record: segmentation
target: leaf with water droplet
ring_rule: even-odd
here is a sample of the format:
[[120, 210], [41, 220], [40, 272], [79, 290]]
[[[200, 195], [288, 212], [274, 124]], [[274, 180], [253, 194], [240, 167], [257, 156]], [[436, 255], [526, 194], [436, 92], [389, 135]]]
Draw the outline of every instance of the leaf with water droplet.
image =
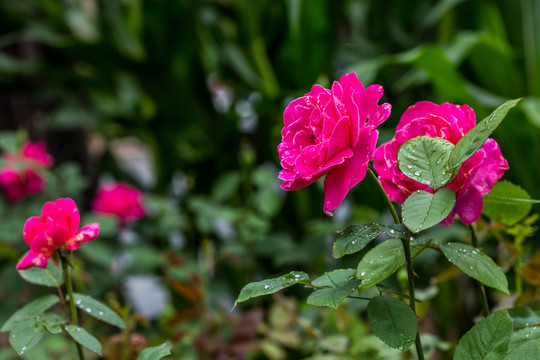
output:
[[[361, 260], [358, 265], [356, 273], [356, 277], [362, 280], [359, 290], [359, 294], [376, 285], [383, 280], [387, 278], [405, 264], [405, 259], [402, 241], [398, 239], [389, 239], [379, 244], [369, 251]], [[430, 240], [416, 240], [410, 242], [412, 258], [416, 256], [429, 245]]]
[[312, 283], [317, 286], [326, 286], [326, 279], [329, 279], [330, 288], [320, 289], [315, 290], [308, 296], [307, 301], [308, 304], [316, 306], [321, 306], [330, 307], [336, 309], [342, 300], [353, 292], [360, 285], [361, 280], [355, 278], [355, 269], [339, 269], [326, 274], [317, 280], [321, 279], [322, 280]]
[[37, 324], [35, 319], [28, 319], [21, 322], [17, 323], [10, 333], [9, 340], [10, 344], [16, 352], [20, 355], [25, 353], [39, 343], [43, 336], [45, 331], [44, 327]]
[[81, 309], [89, 315], [98, 319], [105, 322], [118, 327], [125, 330], [125, 326], [124, 322], [116, 312], [106, 305], [99, 301], [87, 295], [76, 293], [75, 292], [74, 297], [76, 306]]
[[450, 142], [441, 138], [435, 137], [421, 136], [409, 140], [402, 145], [399, 150], [397, 156], [399, 169], [408, 177], [423, 184], [430, 186], [434, 191], [446, 185], [452, 180], [454, 173], [448, 171], [447, 162], [454, 145]]
[[375, 296], [369, 302], [367, 308], [367, 312], [371, 322], [371, 327], [374, 334], [385, 343], [389, 346], [402, 351], [410, 347], [414, 342], [417, 332], [417, 320], [415, 315], [409, 306], [402, 301], [389, 296]]
[[496, 289], [509, 295], [507, 279], [504, 273], [501, 269], [490, 257], [479, 250], [469, 245], [460, 243], [449, 243], [447, 244], [441, 244], [440, 247], [443, 253], [448, 260], [466, 274], [471, 277], [488, 286]]
[[506, 311], [499, 311], [482, 319], [469, 330], [460, 340], [454, 354], [454, 360], [480, 360], [484, 359], [497, 360], [501, 360], [505, 359], [509, 344], [510, 339], [513, 329], [511, 318]]
[[447, 188], [442, 188], [434, 194], [424, 191], [416, 191], [407, 198], [403, 204], [402, 209], [402, 214], [403, 222], [412, 232], [416, 233], [438, 224], [448, 216], [452, 210], [456, 199], [454, 192]]
[[59, 302], [59, 297], [55, 295], [46, 295], [31, 302], [15, 312], [4, 324], [0, 330], [1, 331], [6, 331], [10, 330], [18, 323], [25, 320], [31, 319], [42, 313], [43, 313], [55, 304]]
[[530, 327], [519, 330], [512, 336], [508, 349], [508, 352], [511, 353], [515, 349], [528, 342], [540, 340], [540, 327]]
[[521, 99], [515, 99], [506, 101], [487, 117], [485, 118], [459, 140], [452, 151], [448, 160], [448, 168], [456, 168], [472, 156], [485, 142], [492, 133], [500, 124], [506, 116], [511, 108], [515, 107]]
[[239, 303], [247, 300], [251, 298], [271, 294], [301, 282], [309, 282], [309, 277], [305, 272], [293, 271], [289, 273], [276, 278], [268, 279], [256, 282], [249, 283], [242, 288], [238, 297], [234, 305], [235, 306]]
[[73, 325], [65, 326], [67, 334], [70, 336], [78, 343], [93, 352], [101, 356], [102, 354], [102, 347], [100, 343], [94, 336], [89, 333], [83, 328]]
[[355, 253], [362, 250], [370, 242], [378, 236], [381, 232], [381, 225], [374, 223], [373, 224], [363, 225], [352, 225], [340, 232], [338, 234], [333, 246], [333, 258], [340, 258], [346, 255]]
[[540, 301], [533, 301], [523, 306], [512, 308], [508, 310], [508, 314], [509, 313], [513, 321], [515, 329], [521, 329], [526, 328], [530, 326], [540, 326]]

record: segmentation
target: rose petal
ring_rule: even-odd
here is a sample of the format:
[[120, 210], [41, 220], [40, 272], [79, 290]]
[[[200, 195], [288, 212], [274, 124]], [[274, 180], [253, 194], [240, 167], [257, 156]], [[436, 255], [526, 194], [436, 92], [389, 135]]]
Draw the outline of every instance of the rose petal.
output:
[[332, 211], [342, 202], [349, 190], [351, 182], [350, 183], [351, 176], [350, 161], [346, 160], [341, 166], [334, 167], [327, 175], [324, 182], [324, 192], [325, 194], [323, 210], [328, 216], [332, 216]]
[[30, 250], [19, 262], [16, 266], [17, 269], [22, 270], [27, 269], [33, 267], [38, 267], [45, 268], [50, 257], [46, 257], [45, 255]]

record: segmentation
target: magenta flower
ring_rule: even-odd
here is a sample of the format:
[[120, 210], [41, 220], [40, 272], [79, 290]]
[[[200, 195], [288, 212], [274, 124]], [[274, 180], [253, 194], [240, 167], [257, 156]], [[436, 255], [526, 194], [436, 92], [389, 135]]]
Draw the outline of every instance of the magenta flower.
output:
[[314, 182], [326, 174], [324, 185], [325, 198], [323, 209], [326, 214], [331, 216], [334, 209], [342, 202], [349, 190], [364, 178], [368, 168], [368, 162], [372, 159], [378, 136], [377, 126], [387, 119], [392, 107], [387, 103], [377, 105], [383, 94], [381, 85], [372, 85], [365, 89], [354, 73], [343, 75], [338, 82], [334, 82], [330, 91], [319, 85], [314, 85], [308, 94], [291, 102], [284, 112], [284, 127], [282, 131], [282, 143], [277, 147], [283, 169], [279, 174], [279, 178], [283, 180], [282, 189], [289, 191], [301, 188]]
[[39, 173], [41, 169], [50, 167], [53, 163], [52, 157], [46, 153], [46, 145], [42, 142], [38, 142], [34, 143], [27, 140], [23, 145], [19, 153], [7, 153], [3, 155], [3, 159], [6, 164], [6, 167], [0, 169], [0, 186], [4, 191], [6, 198], [11, 201], [18, 201], [22, 199], [27, 195], [33, 195], [42, 191], [46, 184], [45, 180]]
[[92, 210], [97, 213], [113, 215], [119, 218], [122, 224], [144, 217], [146, 213], [144, 206], [144, 195], [140, 190], [122, 182], [116, 182], [103, 185], [98, 188], [96, 196], [92, 203]]
[[27, 220], [24, 227], [23, 234], [24, 239], [30, 248], [30, 250], [21, 260], [17, 265], [17, 269], [26, 269], [32, 267], [40, 267], [45, 268], [54, 251], [63, 246], [70, 250], [78, 249], [83, 242], [88, 242], [98, 236], [99, 230], [99, 223], [91, 223], [78, 229], [80, 221], [80, 215], [75, 203], [71, 198], [62, 198], [52, 202], [46, 202], [42, 208], [41, 216], [37, 217], [32, 217]]
[[[410, 139], [420, 136], [440, 137], [455, 144], [470, 130], [476, 125], [475, 112], [467, 105], [458, 106], [446, 103], [439, 105], [423, 100], [408, 108], [402, 116], [396, 129], [396, 133], [393, 139], [377, 148], [374, 155], [374, 166], [383, 187], [392, 201], [404, 202], [411, 193], [418, 190], [433, 192], [430, 187], [415, 181], [405, 176], [399, 169], [397, 161], [397, 154], [401, 145]], [[479, 218], [483, 205], [482, 195], [486, 195], [509, 167], [507, 162], [503, 157], [499, 147], [495, 140], [489, 138], [476, 153], [463, 163], [457, 175], [446, 187], [454, 191], [456, 195], [456, 203], [451, 213], [441, 224], [447, 226], [452, 224], [455, 216], [458, 215], [461, 221], [466, 224], [471, 224]]]

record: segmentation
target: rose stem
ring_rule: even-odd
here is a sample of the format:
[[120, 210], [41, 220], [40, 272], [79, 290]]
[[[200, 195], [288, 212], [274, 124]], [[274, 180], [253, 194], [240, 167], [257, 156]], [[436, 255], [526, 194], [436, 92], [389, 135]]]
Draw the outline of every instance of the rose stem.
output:
[[[401, 241], [403, 246], [407, 269], [409, 290], [409, 305], [415, 316], [417, 317], [415, 302], [414, 273], [410, 248], [410, 240], [407, 236], [401, 239]], [[368, 173], [370, 177], [374, 182], [383, 196], [386, 204], [391, 213], [396, 224], [400, 224], [401, 222], [392, 203], [377, 177], [372, 170], [368, 166]], [[415, 341], [418, 360], [424, 360], [424, 357], [422, 345], [420, 337], [420, 333], [418, 330]]]
[[[73, 288], [71, 278], [69, 271], [68, 261], [61, 255], [61, 260], [63, 268], [65, 278], [66, 286], [69, 298], [70, 307], [72, 319], [72, 325], [79, 326], [77, 312], [75, 304], [73, 292]], [[78, 355], [80, 360], [85, 360], [82, 347], [79, 343], [75, 341], [75, 344], [77, 348]]]
[[[488, 302], [484, 286], [480, 283], [479, 282], [475, 281], [480, 295], [482, 306], [484, 312], [484, 316], [488, 316], [490, 313]], [[475, 228], [473, 225], [469, 225], [469, 228], [471, 232], [471, 242], [473, 247], [478, 248], [478, 240]]]

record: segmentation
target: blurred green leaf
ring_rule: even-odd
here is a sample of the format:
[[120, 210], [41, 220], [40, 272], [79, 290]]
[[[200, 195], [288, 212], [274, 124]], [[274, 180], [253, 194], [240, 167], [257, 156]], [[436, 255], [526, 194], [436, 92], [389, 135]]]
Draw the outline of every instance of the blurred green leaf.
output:
[[10, 330], [19, 323], [26, 320], [31, 319], [44, 312], [54, 305], [59, 302], [60, 298], [56, 295], [47, 295], [34, 300], [21, 308], [14, 313], [3, 325], [0, 331], [8, 331]]
[[75, 293], [74, 298], [75, 305], [79, 308], [85, 313], [97, 319], [118, 327], [121, 329], [125, 329], [125, 323], [116, 312], [101, 302], [87, 295]]
[[276, 278], [264, 280], [247, 284], [247, 285], [242, 288], [238, 297], [235, 303], [235, 307], [237, 303], [245, 301], [251, 298], [275, 293], [280, 290], [294, 285], [303, 281], [309, 281], [309, 277], [305, 272], [293, 271], [289, 273]]
[[157, 360], [161, 359], [166, 356], [171, 354], [171, 350], [172, 346], [170, 342], [166, 342], [158, 346], [150, 347], [143, 350], [139, 355], [137, 359], [138, 360]]
[[89, 333], [83, 328], [78, 326], [72, 325], [66, 325], [65, 328], [67, 333], [78, 343], [93, 352], [101, 356], [102, 354], [102, 347], [100, 343], [94, 336]]
[[513, 225], [528, 215], [532, 207], [533, 201], [529, 201], [531, 196], [522, 188], [507, 181], [498, 181], [488, 194], [484, 196], [484, 203], [482, 211], [486, 216], [496, 221], [501, 222], [507, 225]]
[[56, 266], [53, 261], [49, 261], [46, 268], [33, 267], [25, 270], [18, 270], [19, 275], [26, 281], [35, 284], [50, 287], [60, 287], [64, 282], [62, 266]]
[[32, 319], [28, 319], [17, 323], [11, 331], [9, 338], [10, 345], [14, 348], [19, 355], [23, 355], [24, 354], [35, 346], [41, 340], [43, 336], [45, 331], [44, 327], [38, 324]]

